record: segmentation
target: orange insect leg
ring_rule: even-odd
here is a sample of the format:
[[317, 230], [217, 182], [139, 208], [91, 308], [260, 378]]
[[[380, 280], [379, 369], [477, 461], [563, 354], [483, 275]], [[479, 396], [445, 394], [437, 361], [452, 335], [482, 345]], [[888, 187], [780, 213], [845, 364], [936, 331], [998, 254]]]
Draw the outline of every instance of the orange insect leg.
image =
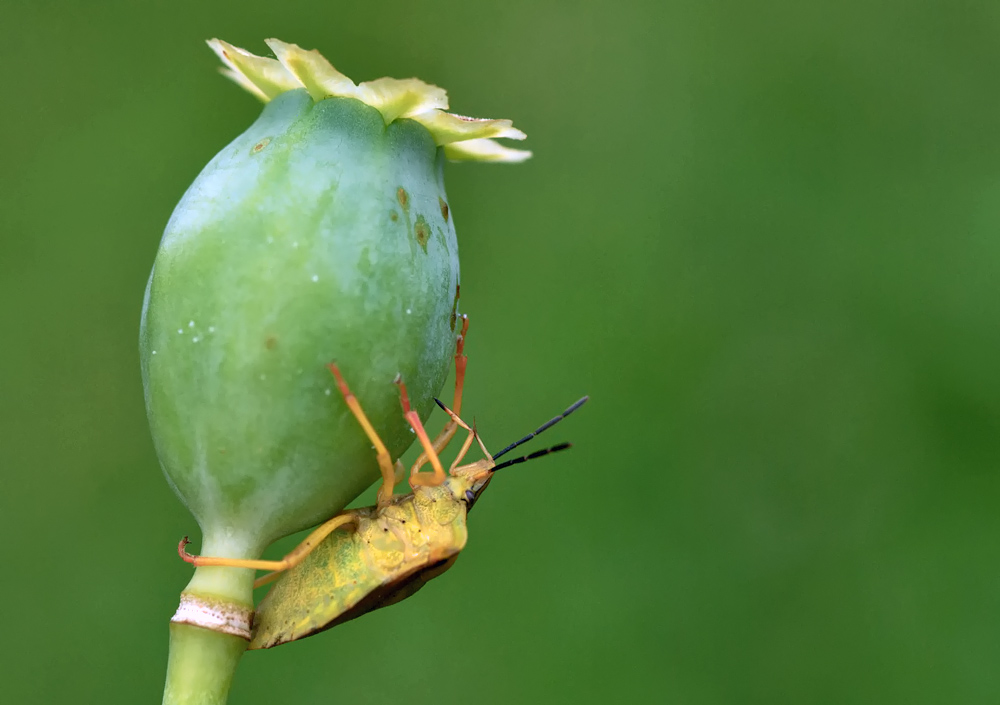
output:
[[377, 458], [383, 481], [378, 493], [378, 507], [382, 508], [390, 504], [393, 496], [393, 490], [396, 479], [394, 466], [390, 454], [365, 414], [359, 402], [350, 390], [336, 364], [330, 363], [328, 367], [336, 379], [337, 385], [349, 408], [354, 415], [376, 450]]
[[196, 566], [222, 566], [274, 571], [258, 578], [253, 587], [258, 587], [274, 580], [278, 574], [299, 564], [328, 535], [343, 525], [357, 522], [353, 513], [345, 513], [332, 518], [315, 529], [300, 544], [278, 561], [228, 558], [223, 557], [197, 556], [188, 553], [185, 548], [189, 541], [185, 536], [178, 545], [178, 553], [183, 560]]
[[[454, 397], [452, 407], [456, 414], [460, 413], [464, 388], [464, 381], [467, 364], [467, 357], [464, 353], [464, 345], [469, 325], [468, 315], [462, 315], [462, 329], [457, 341], [455, 358], [455, 368], [456, 372]], [[433, 445], [435, 453], [440, 454], [446, 448], [457, 432], [458, 425], [451, 419], [434, 440]], [[411, 469], [411, 475], [416, 474], [422, 466], [430, 460], [427, 452], [423, 452], [417, 459]]]
[[405, 385], [401, 378], [397, 378], [396, 383], [399, 387], [401, 403], [405, 418], [410, 424], [417, 436], [434, 470], [433, 474], [411, 474], [410, 481], [411, 488], [418, 485], [429, 486], [437, 486], [443, 484], [447, 477], [445, 473], [439, 457], [422, 424], [416, 411], [411, 408]]

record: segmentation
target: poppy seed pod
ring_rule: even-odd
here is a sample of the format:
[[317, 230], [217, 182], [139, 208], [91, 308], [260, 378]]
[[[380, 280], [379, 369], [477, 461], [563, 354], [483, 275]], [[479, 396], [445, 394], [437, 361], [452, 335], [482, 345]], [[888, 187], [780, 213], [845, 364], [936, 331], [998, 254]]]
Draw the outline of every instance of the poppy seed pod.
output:
[[459, 267], [455, 230], [443, 182], [444, 160], [521, 161], [531, 153], [504, 147], [493, 138], [524, 138], [507, 120], [472, 119], [448, 113], [446, 92], [416, 79], [381, 79], [356, 85], [318, 53], [272, 39], [267, 42], [277, 59], [260, 57], [216, 39], [208, 42], [225, 63], [224, 73], [266, 103], [260, 118], [207, 165], [179, 202], [164, 233], [145, 295], [140, 336], [141, 364], [147, 410], [157, 453], [169, 482], [198, 521], [203, 533], [202, 554], [254, 559], [273, 541], [336, 514], [380, 475], [369, 443], [341, 398], [325, 364], [336, 361], [394, 458], [414, 440], [401, 414], [394, 378], [401, 374], [420, 415], [425, 416], [445, 380], [456, 345]]

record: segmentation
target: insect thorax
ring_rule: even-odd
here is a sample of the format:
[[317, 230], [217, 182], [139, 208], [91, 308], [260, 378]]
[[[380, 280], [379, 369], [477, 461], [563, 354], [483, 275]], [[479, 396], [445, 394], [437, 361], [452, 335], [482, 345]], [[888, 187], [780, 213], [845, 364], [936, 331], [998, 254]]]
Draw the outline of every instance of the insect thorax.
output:
[[356, 537], [363, 556], [373, 570], [386, 573], [396, 573], [437, 561], [455, 554], [464, 548], [467, 538], [464, 503], [456, 499], [451, 489], [446, 486], [434, 487], [417, 487], [413, 493], [399, 498], [385, 509], [360, 512]]

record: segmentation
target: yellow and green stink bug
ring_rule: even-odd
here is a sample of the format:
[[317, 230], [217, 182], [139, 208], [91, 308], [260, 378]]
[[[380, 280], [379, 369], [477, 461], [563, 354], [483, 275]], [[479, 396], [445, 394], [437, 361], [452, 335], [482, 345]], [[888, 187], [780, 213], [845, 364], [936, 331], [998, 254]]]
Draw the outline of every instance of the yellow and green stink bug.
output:
[[[383, 471], [383, 483], [376, 506], [347, 510], [322, 525], [280, 561], [248, 561], [188, 555], [183, 549], [186, 539], [178, 549], [184, 559], [197, 565], [229, 565], [274, 571], [258, 579], [256, 585], [262, 585], [285, 573], [257, 607], [250, 649], [267, 648], [309, 636], [406, 598], [453, 565], [467, 541], [466, 515], [499, 469], [571, 447], [563, 443], [498, 464], [496, 460], [568, 416], [588, 400], [586, 396], [529, 434], [491, 456], [476, 431], [460, 419], [456, 411], [460, 408], [466, 360], [462, 350], [466, 319], [456, 354], [455, 412], [437, 401], [451, 419], [432, 444], [410, 403], [403, 382], [397, 379], [404, 413], [425, 450], [411, 469], [409, 494], [392, 496], [392, 485], [401, 479], [403, 469], [398, 460], [394, 467], [384, 447], [335, 364], [330, 366], [345, 400], [374, 445]], [[438, 455], [461, 427], [469, 433], [447, 474]], [[485, 457], [468, 465], [459, 465], [474, 441], [478, 443]], [[433, 473], [418, 472], [426, 461], [433, 467]]]
[[[453, 421], [470, 433], [444, 481], [439, 484], [412, 484], [412, 493], [395, 497], [388, 506], [357, 509], [344, 513], [353, 517], [354, 531], [335, 531], [316, 546], [302, 563], [286, 573], [262, 601], [255, 616], [250, 648], [267, 648], [309, 636], [411, 596], [427, 582], [450, 568], [467, 543], [466, 515], [499, 469], [570, 447], [566, 442], [499, 464], [479, 442], [485, 458], [463, 466], [457, 465], [478, 434], [442, 405]], [[586, 401], [585, 397], [502, 453], [511, 450], [568, 415]], [[406, 413], [426, 448], [431, 445], [412, 411]], [[443, 470], [437, 457], [429, 454], [436, 473]], [[404, 409], [408, 409], [404, 387], [400, 386]]]

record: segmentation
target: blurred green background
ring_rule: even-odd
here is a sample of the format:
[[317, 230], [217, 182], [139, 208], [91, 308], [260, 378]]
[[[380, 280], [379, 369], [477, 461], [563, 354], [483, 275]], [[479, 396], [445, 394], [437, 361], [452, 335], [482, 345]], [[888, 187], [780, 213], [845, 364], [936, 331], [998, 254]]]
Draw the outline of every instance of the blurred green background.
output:
[[197, 527], [161, 477], [146, 426], [138, 368], [137, 331], [142, 293], [163, 227], [184, 189], [212, 156], [254, 120], [260, 105], [219, 76], [204, 39], [217, 36], [260, 53], [270, 35], [320, 49], [354, 79], [414, 75], [448, 88], [458, 113], [515, 119], [537, 157], [522, 166], [452, 165], [446, 177], [462, 250], [462, 307], [472, 318], [466, 407], [493, 448], [519, 436], [585, 392], [593, 400], [548, 440], [574, 439], [576, 449], [500, 476], [470, 520], [470, 544], [456, 568], [412, 599], [305, 641], [243, 658], [230, 703], [366, 702], [995, 703], [1000, 699], [1000, 486], [997, 475], [1000, 446], [1000, 5], [994, 2], [525, 2], [236, 3], [6, 2], [0, 23], [4, 95], [0, 104], [0, 497], [5, 554], [0, 688], [7, 703], [159, 703], [167, 653], [167, 623], [191, 571], [173, 553], [176, 540]]

